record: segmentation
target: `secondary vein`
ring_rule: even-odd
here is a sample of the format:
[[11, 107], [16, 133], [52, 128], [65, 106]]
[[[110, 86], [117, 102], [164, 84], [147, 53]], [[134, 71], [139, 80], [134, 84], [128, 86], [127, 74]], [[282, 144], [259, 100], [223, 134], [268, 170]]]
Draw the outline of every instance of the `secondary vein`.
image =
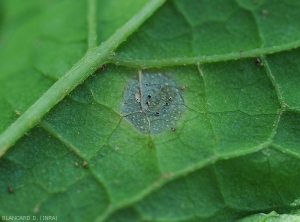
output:
[[88, 49], [90, 50], [96, 47], [97, 45], [97, 29], [96, 12], [96, 7], [97, 9], [96, 1], [94, 0], [89, 0], [88, 3], [88, 14], [87, 18], [88, 24]]
[[191, 57], [183, 57], [162, 59], [146, 60], [140, 60], [132, 58], [121, 57], [116, 55], [110, 58], [110, 62], [115, 64], [128, 66], [131, 67], [144, 69], [149, 68], [170, 66], [183, 65], [194, 65], [200, 63], [200, 64], [217, 62], [233, 60], [242, 59], [277, 53], [283, 51], [289, 50], [300, 47], [300, 41], [298, 40], [291, 43], [281, 45], [277, 46], [263, 48], [259, 48], [247, 51], [234, 52], [226, 54], [208, 55], [199, 56]]

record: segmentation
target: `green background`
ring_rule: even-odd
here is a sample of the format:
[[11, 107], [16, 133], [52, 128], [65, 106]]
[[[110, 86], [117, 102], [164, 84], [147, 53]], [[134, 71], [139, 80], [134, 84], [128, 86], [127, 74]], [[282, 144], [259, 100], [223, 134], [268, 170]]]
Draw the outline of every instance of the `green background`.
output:
[[[300, 173], [300, 52], [298, 48], [300, 44], [300, 1], [244, 0], [175, 0], [167, 2], [160, 8], [107, 58], [107, 67], [94, 73], [49, 111], [40, 123], [23, 136], [0, 160], [0, 216], [19, 215], [58, 215], [58, 221], [151, 221], [160, 222], [185, 221], [295, 221], [299, 220]], [[87, 21], [89, 2], [68, 0], [61, 1], [15, 0], [0, 1], [0, 132], [2, 133], [80, 59], [88, 49], [89, 30]], [[181, 86], [187, 86], [184, 91], [185, 112], [177, 122], [175, 132], [170, 129], [155, 135], [140, 133], [126, 118], [122, 118], [125, 88], [139, 72], [164, 73], [171, 77]], [[98, 46], [105, 41], [119, 28], [144, 7], [147, 1], [96, 0], [96, 30]], [[255, 61], [258, 56], [264, 65], [260, 67]]]

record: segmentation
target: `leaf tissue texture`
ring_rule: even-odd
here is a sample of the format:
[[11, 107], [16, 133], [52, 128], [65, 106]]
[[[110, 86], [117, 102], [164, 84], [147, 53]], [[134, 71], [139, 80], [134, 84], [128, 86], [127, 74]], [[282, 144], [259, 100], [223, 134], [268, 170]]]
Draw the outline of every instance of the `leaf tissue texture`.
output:
[[[300, 2], [289, 0], [156, 0], [92, 0], [86, 1], [60, 0], [44, 1], [2, 0], [0, 7], [0, 142], [7, 131], [18, 140], [0, 159], [0, 220], [9, 220], [11, 216], [25, 215], [30, 217], [55, 216], [58, 221], [152, 222], [251, 221], [299, 221], [300, 203], [300, 36]], [[40, 113], [39, 121], [17, 126], [25, 128], [28, 133], [11, 132], [9, 127], [36, 108], [37, 100], [47, 107], [47, 113]], [[62, 79], [68, 84], [68, 73], [72, 76], [73, 72], [84, 77], [73, 84], [75, 90], [52, 88]], [[61, 95], [60, 102], [52, 106], [45, 94]], [[90, 67], [88, 61], [96, 61], [99, 66]]]

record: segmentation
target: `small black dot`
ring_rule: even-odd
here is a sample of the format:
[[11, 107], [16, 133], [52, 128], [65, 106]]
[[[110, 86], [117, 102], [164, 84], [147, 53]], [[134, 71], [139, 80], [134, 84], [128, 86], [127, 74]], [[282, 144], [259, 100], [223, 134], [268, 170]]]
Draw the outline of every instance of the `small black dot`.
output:
[[259, 59], [261, 58], [256, 58], [255, 61], [258, 66], [264, 66], [263, 62]]
[[146, 105], [150, 105], [150, 101], [149, 103], [147, 100]]
[[156, 112], [155, 115], [158, 116], [161, 114], [158, 112]]
[[151, 99], [153, 97], [150, 95], [148, 95], [148, 98]]
[[169, 97], [170, 102], [172, 99], [172, 97]]
[[105, 64], [102, 65], [102, 66], [97, 69], [101, 71], [105, 70], [105, 69], [107, 65]]
[[149, 86], [148, 82], [147, 84], [146, 82], [146, 86]]
[[169, 106], [169, 103], [167, 102], [164, 104], [167, 106]]

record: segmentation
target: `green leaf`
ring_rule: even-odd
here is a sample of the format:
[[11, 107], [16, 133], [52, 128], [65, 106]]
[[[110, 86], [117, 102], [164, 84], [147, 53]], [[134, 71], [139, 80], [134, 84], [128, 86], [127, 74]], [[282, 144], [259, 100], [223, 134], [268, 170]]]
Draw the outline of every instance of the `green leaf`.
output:
[[290, 215], [284, 214], [280, 215], [273, 211], [274, 212], [272, 212], [268, 214], [264, 214], [262, 213], [254, 215], [244, 218], [240, 220], [237, 221], [242, 222], [258, 222], [256, 221], [265, 222], [285, 222], [283, 221], [296, 222], [300, 220], [299, 215], [295, 214], [296, 215]]
[[4, 0], [0, 2], [0, 85], [0, 215], [2, 220], [8, 220], [10, 216], [27, 215], [31, 217], [56, 216], [58, 221], [198, 221], [299, 221], [300, 179], [299, 149], [300, 139], [300, 76], [299, 49], [300, 39], [299, 14], [300, 4], [296, 1], [223, 0], [217, 1], [195, 0], [145, 1], [96, 0], [82, 1], [65, 0], [39, 1]]

